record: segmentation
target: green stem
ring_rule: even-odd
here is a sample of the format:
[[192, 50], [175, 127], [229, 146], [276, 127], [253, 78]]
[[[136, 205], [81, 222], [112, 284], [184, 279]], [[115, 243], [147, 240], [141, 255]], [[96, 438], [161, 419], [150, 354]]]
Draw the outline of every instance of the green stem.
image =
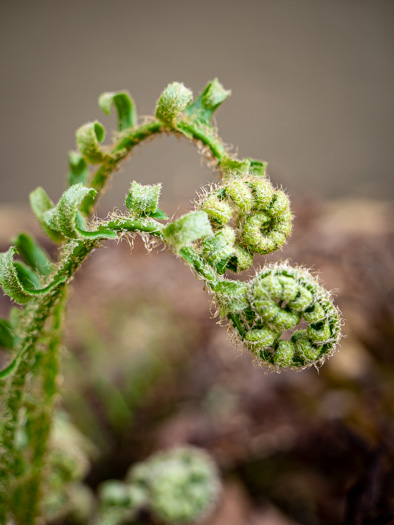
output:
[[104, 162], [93, 175], [89, 185], [97, 191], [96, 198], [87, 198], [83, 204], [82, 211], [87, 215], [91, 214], [106, 184], [110, 177], [117, 168], [121, 161], [125, 159], [133, 148], [145, 140], [160, 133], [170, 133], [181, 134], [189, 140], [195, 140], [209, 148], [213, 157], [219, 161], [226, 155], [226, 151], [225, 147], [221, 141], [214, 133], [199, 127], [197, 123], [190, 121], [180, 121], [174, 129], [165, 128], [159, 120], [155, 120], [147, 124], [142, 125], [128, 134], [123, 136], [112, 148], [109, 154]]
[[[192, 246], [181, 249], [179, 253], [184, 260], [193, 267], [196, 272], [202, 277], [210, 288], [213, 289], [220, 279], [210, 265], [209, 265], [196, 253]], [[238, 331], [241, 337], [243, 339], [246, 333], [241, 320], [239, 314], [235, 313], [230, 313], [226, 315], [229, 320]]]
[[135, 232], [145, 232], [157, 237], [162, 238], [162, 234], [161, 230], [163, 225], [152, 219], [146, 219], [121, 218], [117, 219], [110, 220], [100, 225], [100, 228], [106, 229], [108, 228], [120, 232], [124, 231]]
[[[27, 377], [32, 368], [36, 352], [36, 345], [42, 334], [46, 321], [52, 314], [64, 291], [65, 283], [62, 283], [45, 296], [35, 299], [29, 304], [24, 337], [21, 342], [19, 353], [20, 358], [9, 388], [9, 395], [2, 425], [2, 445], [3, 449], [0, 461], [0, 524], [5, 525], [7, 518], [8, 499], [11, 482], [10, 476], [14, 474], [19, 457], [19, 453], [15, 450], [15, 438], [20, 409], [23, 404], [23, 396]], [[96, 240], [87, 241], [70, 241], [63, 247], [61, 257], [62, 262], [53, 276], [48, 278], [52, 280], [62, 277], [70, 279], [92, 251], [101, 243]], [[161, 238], [161, 224], [151, 219], [115, 219], [107, 222], [103, 227], [109, 226], [120, 231], [127, 231], [146, 232]], [[35, 450], [38, 460], [41, 456], [41, 452]]]
[[[109, 157], [99, 168], [95, 173], [90, 183], [90, 187], [94, 188], [98, 193], [98, 197], [103, 189], [109, 177], [115, 170], [119, 164], [135, 146], [141, 143], [142, 141], [163, 131], [162, 124], [158, 121], [154, 121], [148, 124], [143, 125], [133, 131], [128, 135], [124, 137], [111, 149]], [[91, 205], [88, 209], [89, 213], [91, 210]]]
[[42, 370], [42, 394], [40, 398], [40, 404], [31, 416], [30, 425], [32, 455], [28, 475], [23, 481], [21, 488], [23, 503], [14, 512], [18, 517], [18, 521], [26, 525], [34, 524], [38, 514], [45, 457], [48, 447], [48, 442], [50, 434], [60, 366], [59, 350], [61, 341], [65, 302], [65, 289], [63, 289], [53, 310], [52, 323], [49, 342], [44, 360], [41, 366]]
[[193, 267], [197, 274], [201, 276], [212, 289], [218, 281], [218, 277], [216, 273], [211, 266], [202, 259], [195, 251], [192, 246], [188, 246], [181, 249], [179, 253], [182, 258], [189, 264]]
[[[9, 388], [9, 394], [3, 418], [2, 431], [2, 445], [3, 449], [0, 461], [0, 525], [5, 524], [11, 483], [10, 477], [16, 473], [16, 468], [20, 455], [15, 448], [15, 439], [20, 410], [23, 405], [23, 398], [27, 376], [31, 371], [36, 353], [36, 345], [41, 336], [47, 320], [50, 316], [64, 289], [63, 283], [46, 295], [32, 301], [28, 307], [25, 335], [21, 342], [19, 352], [19, 362]], [[63, 249], [67, 255], [64, 257], [64, 261], [56, 273], [55, 278], [61, 275], [70, 278], [92, 250], [99, 242], [89, 241], [84, 244], [80, 243], [68, 243]]]
[[30, 321], [27, 327], [20, 349], [20, 358], [9, 388], [9, 394], [3, 418], [2, 429], [2, 453], [0, 463], [0, 524], [5, 524], [7, 519], [8, 497], [10, 494], [11, 480], [11, 476], [16, 474], [16, 469], [19, 462], [20, 454], [15, 448], [15, 439], [20, 409], [23, 403], [23, 397], [26, 378], [32, 367], [33, 359], [35, 355], [35, 346], [40, 336], [45, 323], [50, 314], [58, 296], [57, 289], [54, 289], [50, 294], [34, 301], [36, 304], [29, 308], [29, 313]]
[[[7, 520], [8, 497], [10, 492], [11, 476], [15, 474], [15, 469], [19, 456], [15, 448], [15, 438], [20, 410], [22, 406], [26, 380], [36, 356], [36, 344], [40, 338], [46, 322], [53, 312], [63, 291], [65, 284], [64, 282], [44, 296], [33, 300], [26, 309], [25, 333], [19, 347], [19, 361], [9, 386], [9, 393], [2, 425], [2, 456], [0, 460], [0, 525], [5, 525]], [[190, 121], [180, 121], [174, 129], [165, 128], [161, 122], [154, 120], [122, 136], [112, 149], [104, 162], [93, 175], [89, 185], [97, 191], [96, 199], [85, 199], [81, 210], [87, 215], [91, 214], [110, 177], [133, 148], [145, 140], [159, 133], [172, 133], [181, 134], [191, 141], [198, 141], [209, 148], [213, 157], [220, 161], [226, 154], [225, 147], [212, 129], [203, 127], [199, 123]], [[96, 240], [82, 241], [70, 241], [64, 247], [60, 255], [60, 263], [57, 272], [48, 278], [65, 277], [69, 280], [94, 248], [101, 243]], [[106, 224], [115, 230], [145, 232], [161, 238], [161, 225], [151, 219], [130, 219], [112, 219]], [[184, 248], [180, 255], [210, 284], [216, 282], [217, 277], [214, 271], [190, 248]], [[34, 523], [39, 488], [38, 485], [32, 497], [32, 509], [28, 523]], [[36, 447], [34, 454], [36, 464], [40, 463], [46, 448], [46, 443]], [[48, 424], [44, 434], [49, 432]]]
[[220, 161], [227, 153], [225, 148], [223, 144], [218, 137], [204, 130], [199, 128], [194, 122], [180, 121], [177, 126], [176, 131], [178, 131], [188, 138], [201, 142], [203, 145], [208, 147], [215, 158]]

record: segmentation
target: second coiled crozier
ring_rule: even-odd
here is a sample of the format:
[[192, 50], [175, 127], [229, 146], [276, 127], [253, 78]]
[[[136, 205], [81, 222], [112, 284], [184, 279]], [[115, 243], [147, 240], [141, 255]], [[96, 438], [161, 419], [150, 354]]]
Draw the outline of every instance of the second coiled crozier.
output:
[[214, 236], [206, 238], [202, 244], [200, 254], [221, 276], [227, 269], [238, 272], [251, 268], [254, 254], [267, 254], [282, 247], [291, 232], [292, 224], [292, 217], [288, 196], [281, 190], [275, 189], [269, 180], [262, 174], [257, 174], [247, 162], [245, 170], [225, 170], [223, 183], [205, 196], [202, 200], [200, 206], [207, 213], [214, 231]]

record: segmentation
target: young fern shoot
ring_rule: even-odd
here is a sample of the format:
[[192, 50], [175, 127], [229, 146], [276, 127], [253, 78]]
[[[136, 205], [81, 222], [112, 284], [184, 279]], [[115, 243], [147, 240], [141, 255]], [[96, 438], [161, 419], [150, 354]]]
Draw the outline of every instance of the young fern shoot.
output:
[[[340, 315], [329, 294], [307, 270], [291, 267], [286, 263], [259, 269], [253, 279], [243, 282], [229, 278], [229, 272], [238, 273], [251, 268], [255, 254], [267, 254], [281, 248], [291, 233], [292, 215], [287, 194], [272, 185], [266, 174], [266, 163], [249, 158], [239, 159], [229, 152], [212, 123], [213, 114], [230, 94], [215, 78], [193, 102], [192, 92], [179, 82], [172, 83], [164, 90], [157, 103], [155, 116], [139, 125], [134, 101], [127, 92], [105, 93], [99, 99], [99, 106], [108, 115], [114, 106], [118, 116], [118, 134], [112, 146], [101, 146], [105, 136], [104, 126], [96, 120], [77, 129], [76, 138], [78, 150], [70, 153], [68, 187], [55, 205], [43, 188], [37, 188], [30, 196], [31, 206], [45, 234], [59, 246], [57, 261], [53, 261], [31, 236], [22, 233], [8, 251], [0, 255], [0, 287], [22, 308], [13, 308], [9, 320], [0, 320], [0, 346], [9, 349], [10, 361], [0, 372], [0, 386], [2, 398], [0, 480], [0, 524], [14, 522], [20, 525], [36, 524], [42, 514], [42, 477], [46, 467], [46, 452], [57, 388], [59, 340], [59, 331], [63, 314], [65, 290], [75, 273], [91, 253], [107, 239], [115, 239], [124, 234], [150, 235], [160, 240], [185, 261], [204, 282], [236, 337], [251, 353], [257, 363], [278, 370], [284, 368], [301, 369], [312, 365], [319, 366], [333, 353], [340, 338]], [[220, 182], [201, 196], [195, 210], [171, 222], [159, 207], [161, 184], [145, 185], [133, 180], [126, 199], [125, 214], [101, 220], [91, 218], [99, 199], [111, 177], [135, 146], [160, 133], [182, 136], [199, 147], [198, 151], [213, 161], [220, 176]], [[292, 334], [289, 338], [281, 337], [290, 330]], [[301, 321], [307, 328], [296, 329]]]
[[168, 525], [198, 524], [210, 515], [217, 504], [221, 490], [220, 478], [215, 465], [210, 457], [203, 451], [194, 447], [189, 446], [175, 448], [166, 452], [156, 453], [145, 461], [132, 466], [126, 476], [125, 481], [109, 480], [102, 484], [99, 491], [99, 503], [97, 512], [92, 525], [119, 525], [123, 523], [129, 523], [141, 509], [148, 510], [157, 522]]

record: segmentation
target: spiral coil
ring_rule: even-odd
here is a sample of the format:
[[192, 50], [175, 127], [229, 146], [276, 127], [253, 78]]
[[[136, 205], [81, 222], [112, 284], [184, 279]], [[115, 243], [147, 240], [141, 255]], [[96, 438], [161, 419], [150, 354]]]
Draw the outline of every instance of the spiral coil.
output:
[[244, 173], [239, 177], [234, 171], [225, 177], [224, 183], [203, 197], [200, 203], [200, 208], [207, 213], [215, 236], [206, 238], [202, 244], [200, 252], [202, 257], [222, 276], [227, 269], [238, 273], [251, 267], [254, 254], [267, 254], [282, 247], [291, 232], [292, 224], [292, 217], [288, 196], [281, 190], [275, 189], [267, 177], [248, 172]]
[[[235, 281], [224, 281], [214, 288], [215, 297], [222, 310], [230, 319], [237, 335], [256, 359], [257, 363], [279, 368], [303, 368], [313, 365], [319, 366], [333, 353], [340, 338], [341, 325], [339, 311], [333, 304], [329, 294], [308, 271], [300, 268], [293, 268], [284, 263], [262, 269], [249, 283], [238, 283], [234, 286]], [[285, 331], [290, 331], [290, 338], [282, 337]]]

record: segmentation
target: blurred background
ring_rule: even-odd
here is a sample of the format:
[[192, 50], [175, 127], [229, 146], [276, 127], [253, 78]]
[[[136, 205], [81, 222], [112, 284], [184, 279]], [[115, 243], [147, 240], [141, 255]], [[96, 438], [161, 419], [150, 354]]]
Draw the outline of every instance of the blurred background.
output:
[[[394, 223], [393, 219], [394, 111], [394, 3], [390, 0], [360, 0], [162, 1], [122, 1], [14, 2], [2, 0], [0, 23], [1, 56], [0, 249], [7, 250], [11, 238], [22, 229], [41, 236], [26, 203], [29, 192], [41, 184], [55, 202], [65, 187], [68, 151], [74, 148], [75, 130], [85, 122], [98, 119], [107, 127], [109, 142], [116, 120], [99, 113], [97, 98], [104, 91], [130, 90], [141, 116], [151, 114], [162, 89], [173, 80], [184, 82], [196, 94], [215, 76], [234, 93], [216, 115], [221, 136], [240, 155], [268, 160], [270, 178], [290, 193], [296, 218], [293, 236], [281, 254], [257, 260], [257, 266], [281, 258], [316, 269], [328, 288], [333, 289], [346, 321], [341, 349], [318, 373], [315, 369], [297, 373], [267, 374], [252, 365], [250, 356], [229, 344], [225, 329], [218, 326], [207, 294], [182, 262], [158, 248], [149, 255], [137, 239], [132, 256], [126, 242], [97, 252], [76, 277], [69, 312], [64, 357], [63, 407], [74, 424], [98, 446], [85, 480], [93, 490], [106, 478], [122, 478], [130, 465], [161, 448], [190, 442], [211, 452], [221, 468], [225, 485], [222, 501], [209, 525], [318, 525], [394, 523]], [[138, 149], [116, 177], [112, 189], [102, 198], [100, 213], [122, 206], [131, 179], [144, 183], [163, 182], [162, 208], [171, 214], [187, 210], [199, 187], [215, 178], [190, 145], [170, 137], [162, 137]], [[0, 314], [6, 315], [9, 304], [1, 297]]]
[[[393, 198], [393, 93], [394, 89], [393, 40], [394, 5], [391, 0], [324, 0], [200, 1], [83, 1], [53, 2], [49, 1], [17, 2], [2, 0], [0, 28], [2, 82], [0, 88], [2, 138], [1, 143], [1, 202], [26, 202], [26, 193], [41, 183], [55, 200], [63, 189], [67, 163], [67, 151], [74, 148], [74, 132], [81, 124], [98, 118], [112, 131], [114, 122], [99, 111], [96, 100], [102, 92], [129, 89], [135, 99], [140, 115], [150, 115], [162, 90], [170, 81], [180, 81], [197, 93], [211, 79], [217, 77], [234, 94], [217, 115], [222, 137], [243, 155], [269, 160], [271, 177], [294, 193], [319, 193], [328, 197], [355, 196]], [[165, 138], [139, 152], [117, 180], [107, 205], [120, 205], [131, 177], [164, 182], [166, 200], [193, 199], [196, 186], [212, 178], [206, 170], [201, 171], [193, 147]]]

